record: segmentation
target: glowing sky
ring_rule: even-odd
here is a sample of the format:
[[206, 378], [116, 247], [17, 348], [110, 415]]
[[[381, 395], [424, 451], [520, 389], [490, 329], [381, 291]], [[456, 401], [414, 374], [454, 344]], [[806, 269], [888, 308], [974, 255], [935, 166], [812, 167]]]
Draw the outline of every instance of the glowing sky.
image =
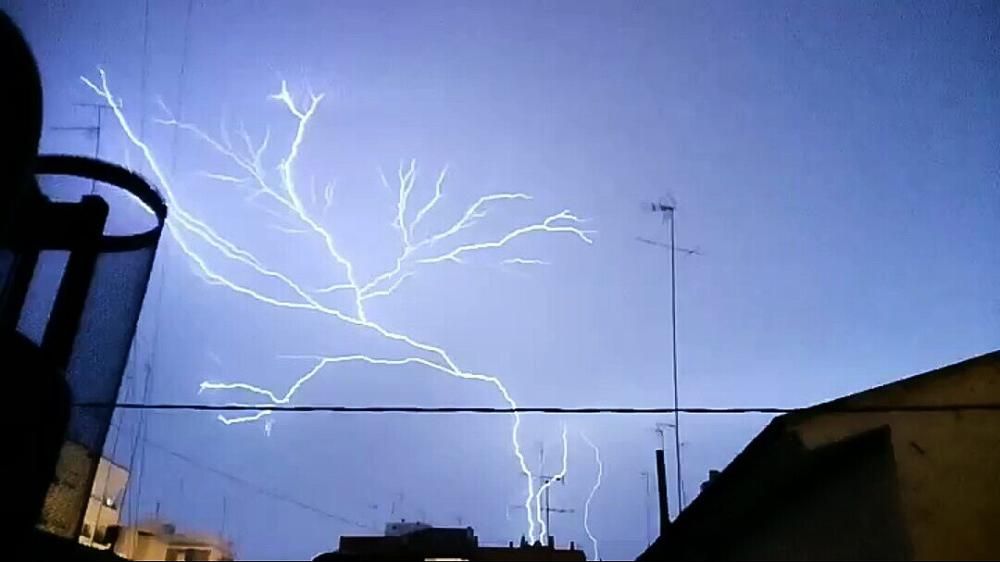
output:
[[[216, 134], [221, 120], [286, 139], [293, 132], [281, 105], [267, 100], [285, 79], [293, 91], [327, 94], [301, 155], [299, 182], [336, 183], [329, 226], [365, 278], [389, 267], [401, 248], [392, 227], [397, 196], [378, 177], [416, 158], [416, 191], [424, 202], [444, 165], [449, 173], [435, 226], [447, 226], [482, 194], [530, 192], [531, 204], [492, 209], [485, 233], [494, 235], [566, 208], [589, 221], [593, 246], [563, 236], [526, 239], [514, 252], [480, 255], [466, 265], [438, 264], [407, 280], [395, 297], [370, 303], [379, 321], [447, 347], [463, 367], [501, 375], [521, 405], [670, 405], [667, 254], [634, 238], [664, 239], [664, 226], [639, 205], [668, 193], [678, 201], [678, 242], [704, 254], [678, 257], [679, 340], [682, 402], [690, 406], [801, 405], [823, 400], [994, 349], [1000, 333], [1000, 155], [1000, 66], [989, 34], [1000, 22], [995, 2], [874, 7], [860, 4], [601, 2], [510, 3], [194, 2], [187, 27], [187, 2], [152, 2], [144, 57], [144, 2], [61, 3], [0, 0], [27, 33], [43, 68], [47, 127], [91, 124], [94, 93], [78, 81], [102, 65], [149, 144], [161, 155], [189, 209], [297, 276], [327, 280], [328, 262], [311, 259], [317, 250], [270, 226], [266, 213], [245, 210], [231, 187], [198, 173], [223, 168], [221, 160], [191, 138], [155, 124], [158, 97], [177, 115]], [[224, 531], [244, 557], [303, 557], [331, 548], [352, 525], [266, 495], [203, 468], [209, 466], [365, 525], [380, 525], [392, 516], [474, 526], [486, 543], [516, 540], [524, 531], [523, 480], [510, 450], [507, 417], [275, 415], [269, 436], [261, 423], [224, 427], [212, 414], [150, 413], [141, 491], [129, 507], [144, 516], [158, 511], [184, 528]], [[311, 365], [278, 355], [389, 353], [383, 342], [320, 319], [262, 307], [203, 281], [173, 241], [165, 239], [145, 313], [138, 354], [154, 366], [148, 401], [209, 401], [197, 392], [201, 381], [238, 379], [282, 388]], [[632, 557], [646, 545], [643, 470], [652, 470], [656, 417], [525, 417], [523, 439], [533, 470], [544, 440], [547, 474], [559, 471], [562, 424], [568, 428], [568, 475], [552, 488], [553, 503], [576, 513], [552, 516], [555, 536], [591, 548], [582, 520], [597, 473], [595, 455], [580, 432], [601, 449], [602, 486], [589, 504], [589, 526], [606, 558]], [[502, 405], [495, 390], [407, 366], [333, 369], [302, 391], [301, 401], [345, 404]], [[767, 416], [684, 417], [684, 476], [689, 497], [711, 468], [721, 468], [768, 420]], [[42, 141], [46, 150], [91, 153], [94, 138], [50, 129]], [[102, 136], [102, 158], [124, 162], [126, 142], [111, 124]], [[140, 400], [143, 377], [138, 368], [123, 391]], [[114, 456], [129, 460], [131, 429], [125, 429]], [[501, 262], [518, 257], [546, 261], [544, 265]], [[164, 453], [159, 446], [184, 454], [203, 466]]]

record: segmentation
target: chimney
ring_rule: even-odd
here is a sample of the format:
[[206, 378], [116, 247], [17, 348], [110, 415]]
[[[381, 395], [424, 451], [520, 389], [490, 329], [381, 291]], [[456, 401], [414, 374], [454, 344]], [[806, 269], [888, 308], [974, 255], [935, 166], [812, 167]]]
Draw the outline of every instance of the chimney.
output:
[[709, 470], [708, 475], [708, 480], [707, 480], [701, 484], [700, 489], [701, 491], [705, 491], [719, 475], [721, 471], [715, 470]]
[[656, 457], [656, 470], [658, 493], [660, 531], [660, 535], [665, 535], [670, 523], [669, 513], [664, 453], [663, 449], [658, 449], [655, 451]]

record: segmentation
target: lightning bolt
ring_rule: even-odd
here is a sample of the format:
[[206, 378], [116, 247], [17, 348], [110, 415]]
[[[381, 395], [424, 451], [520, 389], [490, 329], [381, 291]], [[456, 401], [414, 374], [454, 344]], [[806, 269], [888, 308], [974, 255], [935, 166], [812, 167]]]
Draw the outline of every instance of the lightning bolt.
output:
[[556, 481], [562, 481], [566, 476], [568, 469], [568, 452], [567, 429], [566, 425], [563, 425], [561, 437], [562, 443], [562, 460], [560, 472], [549, 479], [540, 486], [535, 496], [535, 515], [537, 523], [539, 526], [539, 539], [546, 540], [548, 532], [542, 513], [541, 502], [543, 493]]
[[[392, 296], [419, 267], [446, 261], [460, 263], [464, 254], [504, 248], [516, 239], [536, 233], [567, 233], [591, 245], [590, 232], [578, 228], [582, 220], [566, 210], [513, 230], [495, 240], [438, 250], [457, 234], [474, 226], [494, 203], [532, 199], [524, 193], [497, 193], [479, 197], [452, 226], [419, 239], [418, 228], [442, 200], [447, 167], [438, 175], [433, 196], [408, 220], [417, 171], [415, 160], [398, 170], [396, 215], [392, 226], [400, 235], [401, 249], [393, 267], [367, 280], [360, 279], [353, 264], [340, 249], [329, 230], [320, 223], [333, 203], [333, 183], [324, 188], [322, 209], [316, 213], [305, 205], [294, 171], [310, 123], [324, 97], [310, 92], [303, 105], [296, 102], [285, 81], [269, 99], [280, 103], [296, 121], [291, 143], [273, 171], [263, 163], [271, 139], [269, 128], [257, 144], [242, 125], [238, 133], [245, 146], [236, 148], [225, 129], [218, 140], [195, 125], [177, 120], [161, 102], [166, 117], [155, 122], [189, 133], [233, 164], [233, 173], [201, 172], [201, 176], [248, 192], [243, 200], [287, 221], [295, 228], [278, 227], [284, 232], [312, 236], [321, 242], [328, 259], [341, 275], [325, 284], [305, 284], [294, 279], [291, 275], [269, 266], [252, 251], [227, 238], [186, 207], [151, 147], [137, 135], [124, 113], [122, 102], [112, 94], [104, 69], [98, 68], [99, 82], [81, 76], [81, 81], [108, 104], [128, 142], [140, 151], [172, 210], [167, 223], [167, 232], [190, 261], [196, 273], [210, 285], [221, 287], [265, 306], [322, 315], [399, 344], [408, 351], [401, 357], [378, 357], [362, 354], [308, 356], [313, 365], [282, 392], [243, 382], [204, 381], [198, 391], [239, 392], [267, 400], [256, 414], [238, 417], [219, 416], [220, 422], [229, 425], [265, 420], [268, 435], [272, 421], [267, 405], [286, 404], [313, 378], [332, 365], [355, 362], [384, 366], [416, 365], [455, 378], [492, 384], [510, 408], [518, 406], [499, 377], [461, 369], [445, 349], [389, 328], [369, 318], [365, 304], [370, 299]], [[525, 504], [529, 538], [536, 540], [536, 521], [531, 508], [539, 497], [520, 445], [521, 415], [512, 413], [511, 445], [527, 487]], [[241, 267], [246, 273], [283, 290], [264, 290], [218, 271], [215, 260]], [[349, 311], [323, 303], [326, 294], [335, 292], [349, 294], [352, 304]], [[565, 473], [565, 431], [564, 427], [564, 469]]]
[[589, 494], [584, 506], [584, 515], [583, 522], [585, 531], [587, 535], [592, 543], [594, 560], [601, 560], [599, 552], [599, 546], [598, 541], [591, 531], [589, 523], [590, 515], [590, 507], [594, 497], [601, 485], [603, 474], [603, 464], [601, 460], [599, 449], [585, 434], [581, 433], [582, 438], [593, 451], [597, 470], [596, 480]]
[[543, 260], [537, 259], [515, 258], [509, 258], [502, 261], [501, 264], [516, 265], [547, 265], [550, 263]]

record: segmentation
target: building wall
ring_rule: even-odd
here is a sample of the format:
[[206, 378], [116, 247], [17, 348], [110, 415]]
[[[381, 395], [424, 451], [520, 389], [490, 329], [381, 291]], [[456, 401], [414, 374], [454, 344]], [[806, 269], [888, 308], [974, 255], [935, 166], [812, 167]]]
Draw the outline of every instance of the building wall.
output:
[[740, 524], [714, 545], [713, 559], [730, 560], [901, 560], [909, 559], [909, 540], [903, 525], [896, 490], [896, 473], [886, 430], [857, 439], [853, 443], [841, 444], [842, 454], [824, 455], [809, 473], [793, 480], [784, 493], [779, 493], [740, 520]]
[[[1000, 553], [1000, 456], [1000, 411], [965, 411], [907, 413], [825, 414], [808, 418], [794, 428], [809, 448], [837, 441], [866, 430], [887, 424], [891, 427], [892, 448], [897, 468], [899, 498], [914, 557], [918, 559], [992, 559]], [[993, 354], [951, 367], [946, 371], [861, 395], [851, 401], [852, 406], [896, 406], [909, 404], [1000, 403], [1000, 354]]]
[[153, 536], [144, 536], [135, 528], [122, 529], [114, 548], [115, 554], [130, 560], [165, 560], [166, 552], [166, 543], [158, 540]]
[[101, 458], [97, 470], [84, 518], [81, 536], [87, 539], [92, 539], [99, 544], [103, 543], [103, 539], [105, 532], [109, 526], [118, 525], [120, 521], [120, 511], [124, 498], [129, 476], [129, 472], [124, 468], [109, 462], [106, 458]]
[[47, 532], [76, 541], [77, 523], [85, 509], [90, 494], [88, 478], [98, 459], [81, 445], [68, 441], [63, 446], [57, 464], [53, 481], [48, 490], [39, 523], [39, 527]]
[[[168, 535], [154, 534], [142, 528], [131, 527], [122, 530], [114, 547], [114, 553], [123, 558], [134, 560], [204, 560], [213, 561], [230, 560], [234, 557], [230, 551], [211, 540], [194, 540], [189, 537], [181, 537], [177, 535]], [[199, 551], [196, 556], [194, 551]]]

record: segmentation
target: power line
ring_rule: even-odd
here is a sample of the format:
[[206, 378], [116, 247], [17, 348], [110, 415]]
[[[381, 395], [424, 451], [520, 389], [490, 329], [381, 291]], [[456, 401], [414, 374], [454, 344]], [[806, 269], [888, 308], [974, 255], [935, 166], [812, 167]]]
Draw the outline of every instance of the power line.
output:
[[149, 44], [150, 1], [146, 0], [144, 4], [143, 25], [143, 37], [141, 58], [140, 95], [142, 112], [141, 119], [139, 126], [140, 130], [139, 134], [141, 139], [145, 140], [145, 132], [146, 116], [145, 103], [147, 90], [148, 74]]
[[[180, 67], [177, 81], [178, 85], [177, 96], [178, 97], [176, 111], [178, 119], [183, 119], [184, 98], [184, 94], [186, 82], [185, 78], [191, 40], [190, 33], [193, 9], [193, 0], [188, 0], [185, 15], [183, 41]], [[178, 135], [179, 127], [173, 127], [171, 142], [171, 155], [170, 174], [176, 173], [178, 144]]]
[[189, 456], [149, 440], [144, 440], [146, 445], [179, 459], [193, 466], [217, 475], [248, 488], [260, 494], [295, 505], [301, 508], [354, 527], [366, 529], [371, 529], [371, 525], [366, 525], [307, 503], [274, 490], [263, 487], [220, 469], [203, 463]]
[[[128, 468], [135, 472], [135, 492], [131, 496], [135, 509], [130, 510], [130, 514], [134, 516], [141, 504], [142, 477], [146, 462], [146, 449], [148, 429], [146, 416], [147, 410], [140, 409]], [[160, 322], [152, 322], [151, 336], [147, 342], [149, 351], [140, 368], [143, 372], [142, 401], [147, 402], [152, 392], [157, 349], [159, 344]], [[144, 15], [141, 94], [143, 113], [140, 125], [140, 135], [143, 139], [146, 121], [146, 92], [149, 58], [148, 52], [149, 36], [150, 4], [147, 0], [144, 9]], [[178, 83], [178, 109], [181, 116], [183, 107], [183, 93], [185, 81], [185, 69], [188, 56], [191, 16], [193, 8], [193, 0], [188, 0], [183, 33], [183, 48]], [[163, 295], [167, 272], [164, 259], [157, 259], [159, 270], [159, 281], [157, 288], [155, 311], [157, 320], [162, 312]], [[177, 131], [176, 127], [172, 138], [171, 165], [171, 172], [175, 171], [176, 159]], [[137, 355], [135, 343], [141, 336], [138, 330], [133, 336], [133, 354]]]
[[822, 405], [814, 407], [776, 407], [772, 406], [724, 407], [637, 408], [633, 407], [557, 407], [553, 406], [509, 408], [464, 406], [424, 407], [418, 406], [375, 406], [226, 404], [222, 405], [185, 403], [79, 402], [72, 406], [79, 408], [103, 409], [114, 408], [130, 410], [195, 411], [224, 412], [257, 412], [264, 411], [298, 413], [320, 412], [335, 413], [395, 413], [418, 414], [656, 414], [786, 414], [813, 411], [817, 413], [857, 414], [862, 413], [920, 413], [970, 411], [1000, 411], [1000, 402], [904, 405], [887, 407], [875, 406]]
[[[147, 88], [149, 48], [150, 0], [145, 0], [143, 11], [142, 40], [140, 87], [140, 98], [144, 101], [141, 104], [140, 137], [145, 139], [146, 111], [145, 100]], [[102, 115], [104, 104], [95, 104], [97, 115], [96, 131], [95, 158], [101, 159]], [[131, 370], [130, 375], [134, 376], [136, 340], [133, 333], [125, 368]], [[119, 441], [121, 434], [121, 422], [116, 430], [111, 450], [111, 458], [116, 460]], [[105, 504], [105, 498], [100, 498], [94, 531], [95, 535], [100, 523], [101, 517]], [[133, 470], [137, 441], [133, 441], [133, 446], [129, 456], [128, 469]], [[106, 495], [111, 476], [111, 470], [109, 467], [101, 492]], [[133, 386], [126, 382], [125, 394], [126, 400], [131, 398]], [[93, 181], [91, 188], [91, 195], [96, 192], [97, 182]], [[105, 434], [101, 444], [102, 450], [106, 445], [107, 435]], [[147, 400], [149, 396], [143, 396], [142, 400]], [[140, 417], [145, 416], [144, 412], [140, 412]], [[137, 438], [140, 432], [136, 432]], [[95, 478], [97, 469], [95, 467]]]

